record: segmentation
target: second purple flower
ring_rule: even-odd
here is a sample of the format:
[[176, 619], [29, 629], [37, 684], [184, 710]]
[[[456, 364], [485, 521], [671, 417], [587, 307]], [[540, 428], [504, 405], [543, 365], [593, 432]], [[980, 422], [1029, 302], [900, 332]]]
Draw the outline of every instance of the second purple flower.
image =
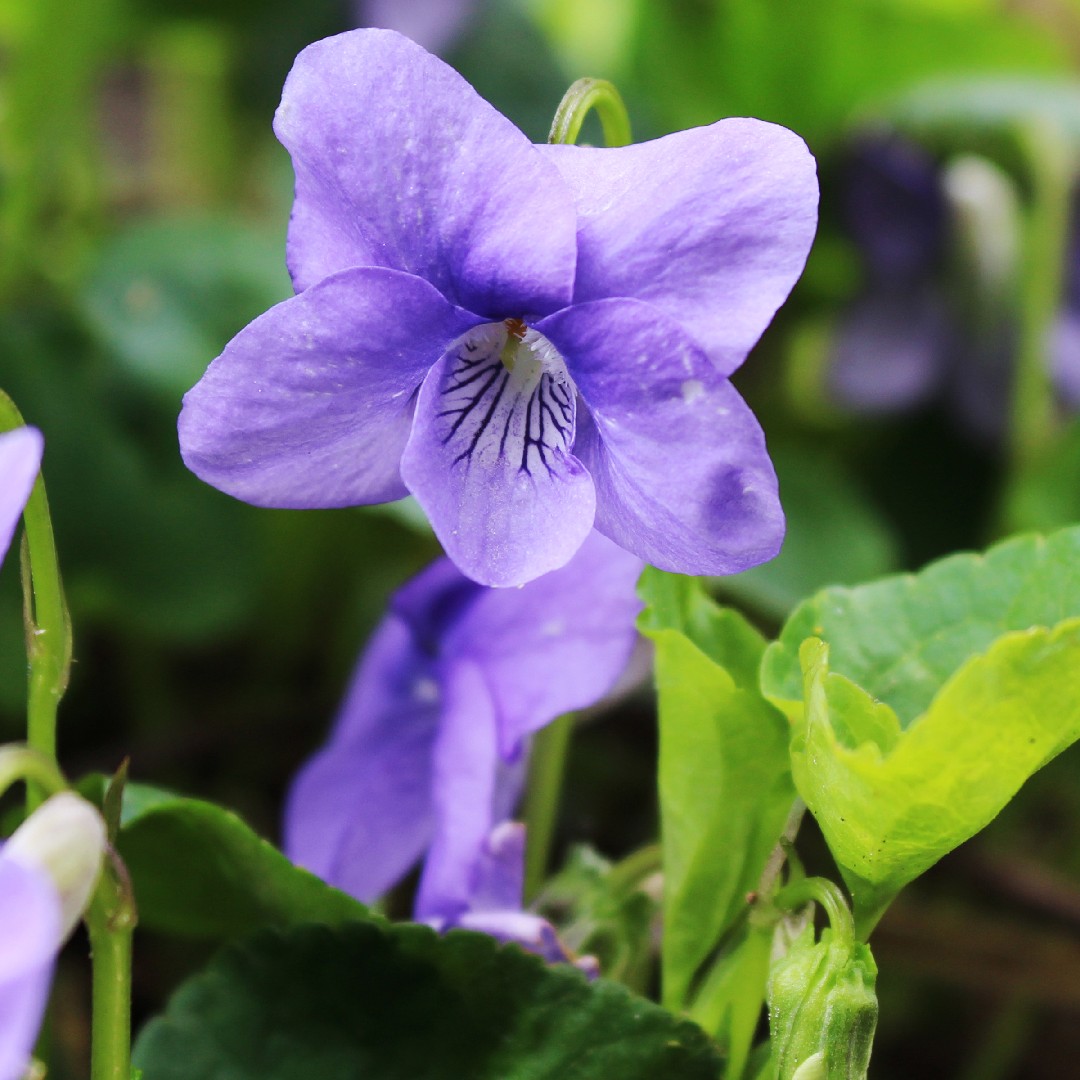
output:
[[415, 494], [449, 556], [475, 581], [495, 586], [519, 585], [566, 564], [594, 526], [622, 547], [661, 568], [684, 573], [734, 573], [774, 556], [784, 535], [775, 477], [757, 421], [729, 382], [801, 273], [816, 226], [817, 186], [813, 161], [801, 140], [786, 129], [751, 119], [732, 119], [620, 149], [534, 145], [446, 65], [397, 33], [363, 29], [315, 43], [300, 54], [286, 83], [275, 126], [295, 165], [296, 191], [286, 257], [297, 293], [240, 332], [186, 398], [179, 429], [185, 463], [212, 485], [256, 505], [305, 508], [371, 504]]

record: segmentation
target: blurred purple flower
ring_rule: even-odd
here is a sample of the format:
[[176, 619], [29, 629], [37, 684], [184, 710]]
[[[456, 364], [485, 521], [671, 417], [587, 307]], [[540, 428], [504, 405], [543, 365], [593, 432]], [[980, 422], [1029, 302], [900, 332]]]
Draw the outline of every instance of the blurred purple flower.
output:
[[274, 121], [297, 174], [286, 256], [298, 295], [270, 310], [235, 337], [186, 397], [178, 428], [184, 460], [204, 481], [256, 505], [303, 508], [379, 503], [414, 494], [451, 559], [472, 579], [489, 585], [518, 585], [566, 564], [594, 526], [625, 549], [666, 570], [716, 574], [734, 573], [773, 557], [784, 535], [775, 476], [756, 420], [729, 381], [801, 273], [816, 225], [817, 187], [813, 160], [800, 139], [783, 128], [750, 119], [733, 119], [618, 149], [533, 145], [450, 68], [395, 32], [361, 29], [316, 43], [299, 54]]
[[946, 245], [947, 205], [937, 164], [914, 143], [895, 137], [867, 137], [854, 142], [843, 169], [843, 223], [863, 258], [865, 287], [842, 318], [835, 341], [830, 376], [832, 390], [841, 403], [862, 411], [898, 411], [923, 403], [941, 388], [946, 375], [953, 331], [938, 281]]
[[[965, 266], [963, 282], [951, 281], [948, 251], [958, 243], [957, 206], [950, 206], [945, 170], [919, 146], [897, 135], [861, 137], [852, 144], [842, 173], [843, 223], [863, 258], [864, 287], [838, 323], [829, 373], [830, 389], [841, 404], [865, 412], [900, 412], [945, 395], [969, 432], [990, 442], [1000, 438], [1007, 421], [1018, 321], [1013, 297], [1001, 294], [1001, 280], [979, 283]], [[1075, 214], [1061, 308], [1047, 343], [1047, 363], [1062, 405], [1072, 409], [1080, 405], [1080, 215]], [[991, 166], [966, 163], [952, 168], [953, 186], [983, 187]], [[985, 230], [996, 224], [1007, 233], [1011, 225], [991, 209], [987, 220], [973, 226]], [[983, 243], [1008, 247], [1011, 238], [983, 236]], [[966, 194], [993, 202], [997, 193], [973, 190]], [[1014, 267], [992, 267], [991, 278], [1016, 271]], [[953, 192], [953, 203], [965, 193]]]
[[31, 492], [39, 470], [43, 449], [43, 438], [37, 428], [23, 427], [0, 434], [0, 562], [4, 558], [9, 548], [21, 515]]
[[464, 578], [448, 559], [439, 560], [398, 591], [362, 658], [328, 743], [305, 764], [292, 785], [285, 810], [284, 849], [291, 859], [365, 902], [390, 889], [426, 851], [414, 916], [442, 927], [467, 926], [529, 942], [542, 952], [552, 943], [535, 920], [520, 911], [521, 833], [505, 826], [522, 789], [528, 737], [562, 713], [593, 704], [614, 685], [633, 651], [638, 602], [634, 591], [642, 562], [594, 532], [565, 567], [516, 590], [490, 590]]
[[458, 39], [477, 5], [477, 0], [357, 0], [355, 7], [357, 26], [389, 29], [401, 33], [432, 53], [442, 53]]

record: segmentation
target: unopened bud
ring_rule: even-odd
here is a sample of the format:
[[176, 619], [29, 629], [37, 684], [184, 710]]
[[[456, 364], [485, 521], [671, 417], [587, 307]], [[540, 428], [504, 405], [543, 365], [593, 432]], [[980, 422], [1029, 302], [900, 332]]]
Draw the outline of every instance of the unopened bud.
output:
[[70, 934], [85, 910], [100, 874], [106, 843], [105, 824], [100, 814], [92, 804], [71, 792], [63, 792], [50, 798], [33, 812], [4, 845], [0, 857], [13, 860], [45, 873], [53, 883], [61, 900], [63, 937]]
[[820, 941], [815, 942], [813, 927], [809, 925], [794, 943], [786, 956], [774, 964], [768, 987], [770, 1026], [776, 1080], [865, 1080], [879, 1011], [875, 991], [876, 967], [867, 945], [838, 939], [829, 928], [822, 932]]

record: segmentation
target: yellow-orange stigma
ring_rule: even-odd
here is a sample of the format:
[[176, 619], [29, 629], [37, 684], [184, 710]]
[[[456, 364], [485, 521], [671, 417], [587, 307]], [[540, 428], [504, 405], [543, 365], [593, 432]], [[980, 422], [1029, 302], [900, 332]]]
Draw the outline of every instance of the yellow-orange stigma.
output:
[[510, 318], [503, 321], [507, 332], [507, 338], [501, 351], [500, 358], [506, 369], [513, 372], [517, 345], [523, 341], [528, 328], [522, 320], [515, 318]]
[[526, 324], [521, 320], [517, 318], [509, 318], [504, 321], [508, 334], [515, 338], [519, 341], [523, 340], [528, 328]]

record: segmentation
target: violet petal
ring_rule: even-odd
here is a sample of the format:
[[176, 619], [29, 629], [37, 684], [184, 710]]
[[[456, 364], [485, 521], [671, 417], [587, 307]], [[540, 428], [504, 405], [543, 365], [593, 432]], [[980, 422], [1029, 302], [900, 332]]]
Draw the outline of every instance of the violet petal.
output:
[[356, 671], [329, 743], [306, 763], [292, 783], [285, 810], [284, 849], [289, 858], [364, 902], [370, 902], [392, 886], [419, 859], [433, 834], [432, 759], [441, 713], [440, 691], [430, 661], [417, 651], [412, 632], [398, 616], [390, 616], [379, 629]]
[[645, 300], [677, 320], [698, 339], [722, 374], [729, 374], [742, 363], [801, 274], [816, 229], [817, 185], [814, 161], [801, 139], [785, 128], [753, 119], [734, 118], [614, 150], [555, 145], [544, 149], [573, 189], [579, 212], [576, 302], [623, 296]]
[[348, 266], [381, 265], [422, 276], [460, 306], [490, 317], [524, 316], [554, 310], [570, 300], [575, 264], [575, 217], [572, 199], [558, 173], [517, 128], [477, 94], [454, 70], [401, 35], [385, 30], [357, 30], [313, 43], [297, 56], [275, 118], [275, 132], [291, 154], [296, 174], [296, 197], [288, 236], [288, 263], [298, 292]]
[[213, 486], [255, 505], [294, 508], [332, 507], [389, 501], [407, 495], [399, 474], [400, 456], [409, 434], [416, 391], [426, 371], [450, 343], [476, 319], [451, 305], [426, 281], [395, 271], [367, 267], [343, 272], [266, 312], [235, 337], [185, 398], [179, 424], [181, 450], [188, 468]]
[[540, 322], [537, 327], [561, 350], [587, 409], [582, 410], [575, 450], [593, 478], [597, 493], [596, 529], [660, 569], [689, 574], [733, 574], [772, 558], [778, 551], [785, 531], [775, 475], [758, 422], [730, 383], [721, 378], [686, 331], [650, 305], [632, 300], [605, 300], [568, 309]]
[[567, 565], [514, 590], [483, 590], [455, 624], [445, 643], [449, 654], [469, 657], [481, 666], [496, 707], [500, 753], [507, 759], [515, 754], [523, 739], [562, 713], [594, 704], [613, 686], [627, 664], [636, 639], [635, 620], [641, 606], [634, 589], [643, 566], [641, 560], [598, 533], [592, 531]]
[[31, 427], [22, 427], [0, 435], [0, 562], [4, 558], [9, 548], [21, 515], [31, 492], [39, 470], [43, 451], [43, 438], [38, 430]]
[[444, 694], [442, 721], [435, 748], [433, 777], [436, 829], [424, 867], [414, 908], [417, 920], [442, 919], [453, 921], [471, 906], [475, 877], [482, 852], [494, 822], [494, 807], [499, 770], [494, 707], [480, 669], [469, 661], [447, 664], [441, 681]]
[[402, 477], [427, 514], [435, 532], [450, 558], [470, 577], [483, 585], [516, 586], [567, 563], [591, 530], [596, 501], [592, 481], [571, 450], [574, 436], [574, 389], [560, 374], [521, 364], [510, 372], [499, 357], [507, 332], [500, 326], [487, 326], [473, 332], [445, 354], [428, 375], [420, 391], [412, 432], [401, 462]]
[[947, 372], [951, 340], [946, 312], [935, 289], [927, 287], [910, 291], [876, 289], [855, 300], [842, 316], [837, 330], [829, 376], [831, 392], [842, 405], [862, 411], [875, 412], [901, 411], [925, 402], [943, 386]]
[[59, 898], [46, 875], [11, 859], [5, 859], [0, 852], [0, 1080], [19, 1080], [27, 1066], [46, 1005], [55, 957], [61, 943], [61, 907]]

